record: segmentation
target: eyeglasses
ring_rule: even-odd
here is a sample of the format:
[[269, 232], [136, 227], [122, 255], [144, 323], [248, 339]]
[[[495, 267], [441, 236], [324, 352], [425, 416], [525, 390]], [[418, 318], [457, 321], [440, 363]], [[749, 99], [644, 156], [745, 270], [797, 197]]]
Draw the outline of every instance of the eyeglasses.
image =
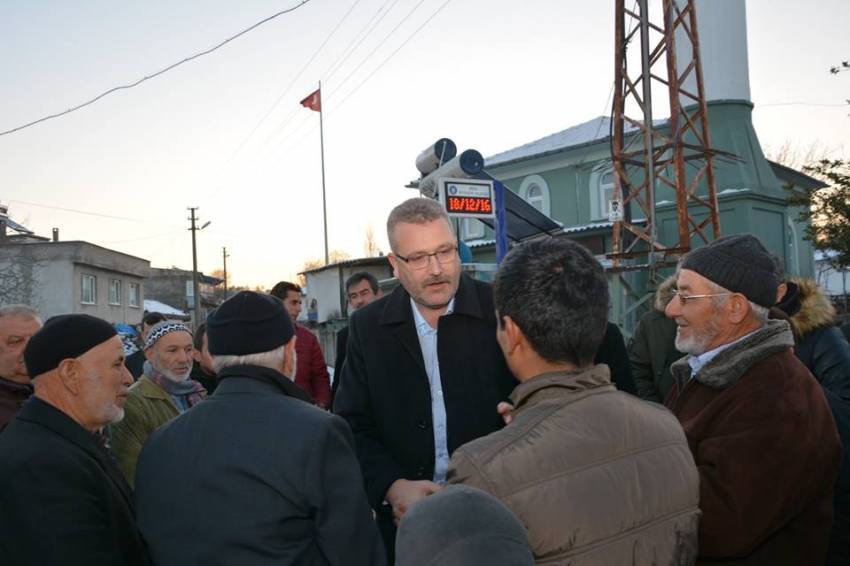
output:
[[705, 294], [689, 295], [685, 295], [679, 291], [675, 291], [675, 297], [679, 299], [683, 305], [687, 304], [690, 300], [699, 299], [712, 297], [727, 296], [735, 294], [730, 292], [722, 293]]
[[433, 257], [441, 264], [445, 264], [450, 262], [456, 258], [457, 250], [457, 246], [441, 249], [431, 253], [421, 253], [405, 257], [399, 254], [395, 253], [395, 257], [405, 262], [411, 269], [418, 270], [427, 268], [430, 263], [430, 258]]

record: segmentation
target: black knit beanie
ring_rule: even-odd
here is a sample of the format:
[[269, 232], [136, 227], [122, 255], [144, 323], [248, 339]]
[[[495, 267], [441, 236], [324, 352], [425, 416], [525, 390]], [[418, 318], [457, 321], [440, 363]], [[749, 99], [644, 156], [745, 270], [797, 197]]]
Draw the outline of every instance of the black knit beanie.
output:
[[53, 370], [65, 359], [76, 358], [118, 334], [112, 325], [101, 319], [85, 314], [66, 314], [52, 317], [46, 321], [43, 327], [31, 337], [24, 351], [24, 359], [28, 374], [32, 378]]
[[751, 235], [746, 234], [722, 237], [687, 254], [679, 267], [693, 271], [730, 291], [742, 294], [754, 303], [768, 308], [774, 305], [778, 286], [780, 282], [777, 274], [776, 265], [771, 255], [757, 238]]
[[208, 350], [212, 355], [246, 355], [271, 351], [289, 342], [294, 333], [294, 328], [281, 300], [270, 295], [249, 291], [242, 291], [226, 301], [207, 317]]

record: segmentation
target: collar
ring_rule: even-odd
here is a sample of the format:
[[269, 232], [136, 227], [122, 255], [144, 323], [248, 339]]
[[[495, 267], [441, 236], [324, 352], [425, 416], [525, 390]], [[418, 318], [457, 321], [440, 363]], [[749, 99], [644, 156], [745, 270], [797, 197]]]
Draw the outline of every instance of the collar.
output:
[[[356, 312], [361, 312], [371, 308], [382, 308], [379, 324], [396, 324], [411, 320], [412, 315], [409, 304], [410, 296], [402, 285], [398, 285], [390, 295], [361, 308]], [[458, 288], [453, 298], [454, 302], [454, 313], [466, 315], [478, 318], [485, 318], [482, 311], [476, 282], [467, 274], [461, 272]]]
[[310, 395], [280, 372], [274, 369], [253, 365], [238, 365], [223, 369], [218, 376], [219, 384], [213, 397], [218, 397], [224, 394], [235, 392], [254, 392], [261, 391], [273, 394], [278, 393], [293, 397], [310, 404], [314, 404]]
[[138, 394], [145, 398], [166, 400], [173, 403], [171, 396], [161, 387], [146, 375], [143, 374], [137, 382], [129, 389], [138, 391]]
[[543, 373], [519, 384], [510, 395], [510, 399], [516, 410], [543, 400], [590, 392], [594, 390], [616, 390], [610, 379], [610, 370], [606, 364], [598, 364], [569, 372], [563, 372], [559, 371]]
[[689, 356], [687, 359], [689, 365], [691, 369], [691, 376], [697, 375], [698, 371], [722, 352], [757, 332], [762, 329], [759, 328], [731, 342], [719, 346], [702, 354], [695, 356]]
[[16, 382], [0, 377], [0, 388], [5, 389], [11, 392], [27, 395], [31, 395], [33, 392], [33, 387], [31, 383], [23, 384]]
[[[409, 301], [412, 310], [417, 333], [421, 336], [431, 332], [437, 332], [424, 318], [417, 306], [414, 300], [411, 297]], [[448, 304], [446, 311], [443, 316], [447, 316], [453, 314], [454, 310], [455, 298], [453, 297]]]

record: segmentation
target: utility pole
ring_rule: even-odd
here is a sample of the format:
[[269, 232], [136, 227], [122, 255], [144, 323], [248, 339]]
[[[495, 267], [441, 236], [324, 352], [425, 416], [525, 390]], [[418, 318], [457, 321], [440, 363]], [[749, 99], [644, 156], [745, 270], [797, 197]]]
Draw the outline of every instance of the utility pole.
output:
[[226, 250], [226, 247], [222, 247], [223, 266], [224, 280], [224, 300], [227, 300], [228, 296], [227, 268], [227, 258], [229, 255]]
[[196, 216], [197, 207], [188, 207], [190, 214], [190, 219], [191, 225], [189, 229], [192, 233], [192, 248], [193, 270], [192, 274], [193, 296], [193, 324], [195, 329], [199, 324], [200, 318], [200, 303], [199, 282], [197, 264], [196, 233], [197, 229], [196, 222], [200, 220]]

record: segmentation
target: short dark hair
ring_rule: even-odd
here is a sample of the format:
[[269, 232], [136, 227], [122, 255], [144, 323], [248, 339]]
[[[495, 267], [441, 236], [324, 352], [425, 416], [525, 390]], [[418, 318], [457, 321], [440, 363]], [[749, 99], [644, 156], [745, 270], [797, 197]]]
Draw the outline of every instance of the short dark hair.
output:
[[167, 320], [167, 318], [164, 314], [157, 312], [150, 312], [145, 314], [142, 320], [143, 325], [152, 326], [160, 322]]
[[202, 350], [203, 343], [203, 339], [206, 334], [207, 330], [207, 325], [205, 321], [199, 325], [196, 329], [193, 336], [193, 341], [195, 349]]
[[509, 316], [522, 331], [537, 354], [551, 363], [569, 363], [582, 367], [591, 364], [601, 343], [606, 328], [609, 298], [608, 285], [601, 265], [585, 247], [565, 238], [549, 238], [519, 245], [506, 256], [496, 276], [494, 287], [494, 298], [500, 326], [505, 323], [501, 317]]
[[346, 295], [349, 292], [350, 288], [364, 280], [367, 280], [373, 293], [377, 294], [379, 287], [378, 281], [376, 277], [370, 273], [363, 271], [352, 274], [346, 281], [345, 286]]
[[287, 281], [280, 281], [274, 286], [270, 292], [271, 295], [276, 297], [284, 301], [289, 291], [294, 291], [302, 295], [302, 288], [298, 285], [294, 283]]

